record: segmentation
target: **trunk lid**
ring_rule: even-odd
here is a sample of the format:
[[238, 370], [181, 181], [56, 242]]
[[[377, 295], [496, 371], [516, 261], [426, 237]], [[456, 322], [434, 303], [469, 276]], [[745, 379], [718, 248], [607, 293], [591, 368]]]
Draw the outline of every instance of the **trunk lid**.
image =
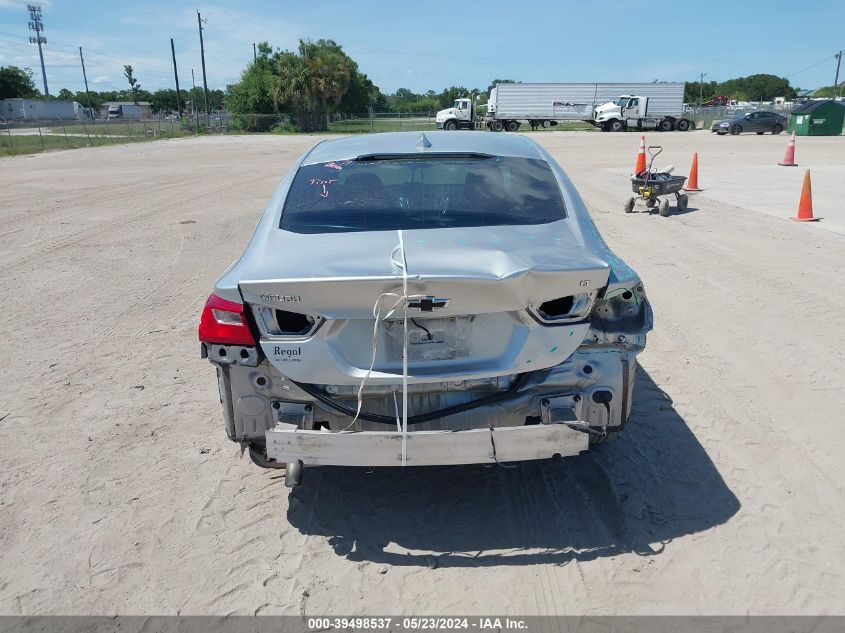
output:
[[[577, 349], [587, 331], [588, 323], [550, 325], [540, 323], [525, 309], [551, 299], [596, 291], [608, 283], [609, 263], [585, 249], [579, 235], [572, 233], [568, 221], [542, 225], [403, 231], [408, 294], [429, 296], [433, 303], [409, 310], [409, 376], [412, 383], [509, 375], [560, 364]], [[393, 260], [401, 261], [397, 231], [304, 235], [275, 231], [276, 243], [264, 249], [264, 261], [250, 264], [265, 273], [261, 278], [242, 277], [239, 292], [256, 314], [281, 310], [312, 315], [321, 327], [300, 337], [279, 336], [262, 329], [262, 347], [269, 360], [284, 374], [298, 381], [322, 384], [357, 384], [368, 370], [373, 348], [373, 308], [381, 293], [402, 293], [403, 274]], [[377, 355], [372, 381], [394, 383], [401, 377], [404, 330], [401, 308], [390, 321], [380, 324], [376, 343]], [[384, 300], [385, 308], [395, 300]]]
[[[532, 303], [599, 289], [607, 283], [609, 267], [604, 259], [586, 250], [579, 238], [571, 233], [565, 221], [545, 225], [403, 231], [409, 293], [450, 299], [448, 304], [437, 310], [437, 316], [447, 316], [523, 310]], [[381, 293], [402, 291], [403, 272], [391, 259], [399, 257], [397, 231], [295, 235], [276, 230], [279, 240], [261, 250], [269, 255], [254, 263], [241, 275], [240, 290], [247, 303], [319, 315], [328, 319], [371, 319], [375, 301]]]

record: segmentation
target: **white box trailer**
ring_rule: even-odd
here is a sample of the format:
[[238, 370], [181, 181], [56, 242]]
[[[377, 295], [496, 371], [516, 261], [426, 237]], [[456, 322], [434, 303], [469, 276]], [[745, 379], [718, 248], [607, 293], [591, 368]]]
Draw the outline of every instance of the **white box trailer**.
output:
[[527, 121], [533, 128], [555, 126], [562, 121], [586, 121], [606, 131], [619, 131], [630, 128], [655, 127], [662, 130], [689, 129], [692, 123], [685, 115], [683, 102], [685, 83], [507, 83], [494, 86], [489, 96], [487, 112], [483, 118], [476, 117], [474, 105], [467, 99], [457, 99], [453, 108], [437, 112], [437, 125], [445, 129], [488, 128], [494, 131], [517, 131], [522, 121]]
[[30, 99], [17, 98], [11, 98], [0, 101], [0, 115], [7, 120], [76, 120], [82, 117], [83, 107], [77, 102], [62, 100]]

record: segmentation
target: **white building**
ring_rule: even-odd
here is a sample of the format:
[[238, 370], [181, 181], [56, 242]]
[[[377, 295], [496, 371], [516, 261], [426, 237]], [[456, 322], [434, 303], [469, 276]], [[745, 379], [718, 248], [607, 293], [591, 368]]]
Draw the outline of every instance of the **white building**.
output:
[[16, 120], [78, 120], [83, 117], [84, 109], [78, 102], [70, 101], [14, 98], [10, 98], [0, 101], [0, 116], [9, 121]]
[[109, 118], [109, 111], [111, 107], [113, 112], [116, 110], [120, 112], [120, 116], [114, 116], [110, 118], [116, 118], [132, 120], [139, 120], [149, 118], [152, 113], [150, 102], [141, 101], [137, 103], [124, 101], [125, 102], [109, 102], [103, 103], [100, 109], [100, 116], [103, 118]]

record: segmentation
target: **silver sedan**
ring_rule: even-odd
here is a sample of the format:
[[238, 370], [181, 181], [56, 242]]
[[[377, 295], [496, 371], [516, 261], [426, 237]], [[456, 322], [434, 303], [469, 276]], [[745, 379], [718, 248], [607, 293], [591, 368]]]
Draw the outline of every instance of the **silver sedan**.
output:
[[245, 252], [219, 280], [203, 311], [199, 331], [203, 355], [215, 365], [226, 433], [264, 467], [287, 467], [287, 484], [298, 485], [304, 465], [387, 466], [510, 462], [577, 454], [623, 430], [630, 415], [637, 356], [653, 323], [642, 280], [602, 241], [578, 193], [559, 165], [535, 142], [518, 135], [432, 132], [363, 135], [322, 142], [301, 157], [272, 197]]

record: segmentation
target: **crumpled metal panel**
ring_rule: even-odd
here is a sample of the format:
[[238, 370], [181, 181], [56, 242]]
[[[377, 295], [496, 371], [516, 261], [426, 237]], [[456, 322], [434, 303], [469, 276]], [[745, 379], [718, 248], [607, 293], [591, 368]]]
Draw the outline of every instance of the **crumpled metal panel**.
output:
[[[493, 377], [553, 367], [572, 355], [587, 334], [588, 324], [542, 325], [529, 316], [527, 306], [568, 295], [637, 286], [639, 279], [603, 242], [570, 180], [546, 151], [528, 139], [510, 140], [499, 134], [428, 134], [432, 147], [417, 145], [418, 135], [388, 135], [321, 144], [300, 160], [308, 163], [339, 159], [374, 151], [415, 152], [456, 150], [508, 155], [521, 153], [547, 160], [560, 185], [568, 217], [545, 225], [448, 228], [403, 231], [408, 294], [449, 299], [435, 314], [409, 310], [410, 317], [464, 318], [474, 315], [477, 322], [463, 333], [461, 345], [444, 341], [431, 343], [414, 334], [409, 355], [409, 381], [413, 383]], [[325, 318], [315, 334], [285, 341], [263, 335], [260, 346], [270, 362], [281, 372], [300, 382], [342, 385], [359, 384], [371, 362], [373, 306], [382, 293], [402, 293], [403, 274], [394, 262], [399, 242], [397, 231], [303, 234], [279, 230], [279, 218], [295, 168], [277, 189], [243, 257], [219, 280], [215, 292], [222, 298]], [[395, 329], [386, 328], [376, 337], [378, 348], [371, 384], [395, 383], [401, 375], [402, 355], [396, 353]]]
[[[601, 288], [607, 283], [609, 268], [607, 261], [586, 249], [580, 234], [572, 230], [571, 222], [562, 220], [545, 225], [480, 227], [403, 231], [408, 274], [408, 293], [450, 298], [450, 303], [437, 314], [445, 316], [521, 310], [532, 303]], [[402, 290], [402, 273], [390, 259], [398, 244], [397, 231], [317, 234], [302, 235], [278, 230], [264, 238], [264, 243], [239, 264], [239, 285], [244, 302], [318, 315], [331, 319], [372, 319], [373, 305], [380, 294]]]

